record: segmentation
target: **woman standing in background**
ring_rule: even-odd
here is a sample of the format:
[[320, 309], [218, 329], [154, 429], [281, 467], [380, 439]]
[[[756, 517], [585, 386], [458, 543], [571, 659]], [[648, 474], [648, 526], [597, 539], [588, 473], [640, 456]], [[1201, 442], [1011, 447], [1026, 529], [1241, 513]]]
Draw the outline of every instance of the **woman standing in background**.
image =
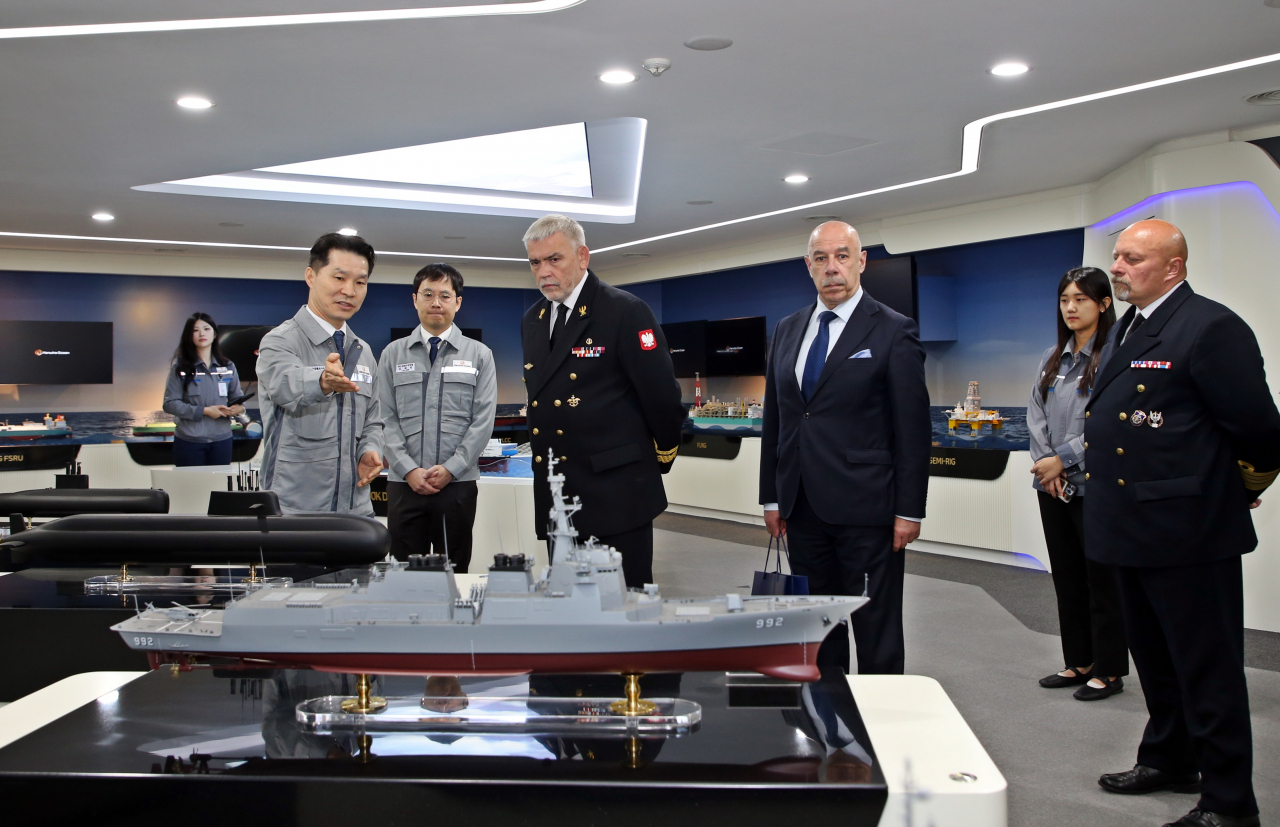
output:
[[1083, 440], [1086, 407], [1096, 378], [1101, 372], [1100, 355], [1108, 334], [1116, 319], [1108, 275], [1098, 268], [1084, 267], [1068, 271], [1059, 282], [1058, 343], [1044, 352], [1027, 412], [1035, 482], [1057, 600], [1065, 669], [1040, 680], [1041, 687], [1057, 688], [1084, 684], [1073, 694], [1078, 700], [1099, 700], [1123, 691], [1122, 676], [1128, 674], [1129, 657], [1114, 574], [1110, 567], [1087, 560], [1083, 550], [1083, 498], [1086, 492], [1085, 447]]
[[238, 374], [235, 365], [223, 355], [217, 342], [217, 325], [207, 313], [195, 312], [185, 323], [166, 385], [163, 410], [176, 418], [173, 452], [175, 466], [230, 465], [232, 453], [231, 417], [244, 413], [243, 405], [229, 405], [228, 401], [242, 395]]

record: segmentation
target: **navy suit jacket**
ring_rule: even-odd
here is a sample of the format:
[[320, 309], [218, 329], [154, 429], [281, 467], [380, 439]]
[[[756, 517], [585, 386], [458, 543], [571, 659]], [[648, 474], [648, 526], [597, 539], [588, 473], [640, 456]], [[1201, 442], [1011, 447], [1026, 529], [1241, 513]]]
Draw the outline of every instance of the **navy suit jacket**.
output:
[[[1194, 293], [1188, 283], [1180, 284], [1144, 323], [1117, 348], [1115, 341], [1137, 313], [1132, 307], [1114, 329], [1102, 353], [1102, 366], [1087, 406], [1084, 433], [1089, 480], [1084, 515], [1086, 556], [1099, 562], [1125, 566], [1178, 566], [1210, 562], [1249, 552], [1258, 544], [1248, 506], [1266, 484], [1245, 484], [1238, 461], [1244, 460], [1260, 473], [1280, 468], [1280, 415], [1267, 385], [1260, 349], [1250, 327], [1227, 307]], [[1157, 413], [1160, 427], [1150, 426]]]
[[[895, 516], [924, 518], [932, 431], [924, 372], [924, 353], [914, 321], [877, 302], [865, 291], [827, 359], [812, 398], [806, 404], [794, 372], [800, 347], [815, 304], [787, 317], [776, 326], [768, 362], [761, 456], [760, 503], [777, 502], [784, 519], [792, 513], [802, 480], [807, 501], [820, 518], [832, 524], [880, 526], [893, 524]], [[870, 350], [870, 358], [851, 358], [854, 354]]]

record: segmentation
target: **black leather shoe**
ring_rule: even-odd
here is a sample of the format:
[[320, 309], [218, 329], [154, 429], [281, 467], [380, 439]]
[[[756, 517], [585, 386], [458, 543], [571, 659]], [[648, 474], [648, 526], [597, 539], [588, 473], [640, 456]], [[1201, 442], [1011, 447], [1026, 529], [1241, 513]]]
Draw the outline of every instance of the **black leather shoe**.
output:
[[1091, 701], [1104, 699], [1116, 694], [1123, 692], [1123, 680], [1119, 677], [1109, 679], [1101, 679], [1105, 685], [1101, 687], [1095, 687], [1087, 683], [1079, 688], [1073, 695], [1075, 699], [1083, 701]]
[[1164, 825], [1164, 827], [1259, 827], [1260, 820], [1258, 815], [1246, 816], [1231, 816], [1210, 812], [1195, 808], [1186, 815], [1174, 822]]
[[1086, 683], [1091, 677], [1091, 673], [1081, 673], [1073, 667], [1068, 667], [1065, 669], [1073, 674], [1067, 677], [1057, 673], [1045, 677], [1039, 680], [1039, 686], [1046, 688], [1063, 688], [1071, 686], [1075, 686]]
[[1199, 773], [1195, 772], [1187, 774], [1172, 774], [1139, 764], [1135, 764], [1134, 768], [1125, 772], [1105, 774], [1099, 778], [1099, 785], [1109, 792], [1124, 794], [1142, 794], [1162, 790], [1172, 790], [1178, 792], [1199, 792]]

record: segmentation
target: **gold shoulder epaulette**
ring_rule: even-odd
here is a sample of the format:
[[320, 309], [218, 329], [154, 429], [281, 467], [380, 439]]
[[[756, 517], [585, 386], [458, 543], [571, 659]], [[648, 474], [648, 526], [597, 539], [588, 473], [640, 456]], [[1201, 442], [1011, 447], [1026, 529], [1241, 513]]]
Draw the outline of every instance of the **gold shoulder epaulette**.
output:
[[657, 456], [659, 462], [664, 463], [669, 463], [673, 461], [677, 455], [679, 449], [678, 445], [672, 449], [666, 450], [659, 449], [655, 440], [654, 445]]
[[1253, 465], [1240, 459], [1239, 464], [1246, 489], [1250, 491], [1263, 491], [1272, 484], [1280, 473], [1280, 469], [1273, 470], [1268, 472], [1258, 472]]

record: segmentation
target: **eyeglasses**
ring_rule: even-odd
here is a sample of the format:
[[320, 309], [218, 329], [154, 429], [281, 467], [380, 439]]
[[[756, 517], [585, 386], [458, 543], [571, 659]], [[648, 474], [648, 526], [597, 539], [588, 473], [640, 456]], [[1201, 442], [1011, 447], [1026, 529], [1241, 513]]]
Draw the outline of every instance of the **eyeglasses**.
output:
[[443, 304], [448, 304], [454, 299], [454, 295], [446, 291], [436, 293], [430, 290], [422, 290], [416, 294], [419, 298], [428, 303], [433, 303], [433, 301], [438, 299]]

